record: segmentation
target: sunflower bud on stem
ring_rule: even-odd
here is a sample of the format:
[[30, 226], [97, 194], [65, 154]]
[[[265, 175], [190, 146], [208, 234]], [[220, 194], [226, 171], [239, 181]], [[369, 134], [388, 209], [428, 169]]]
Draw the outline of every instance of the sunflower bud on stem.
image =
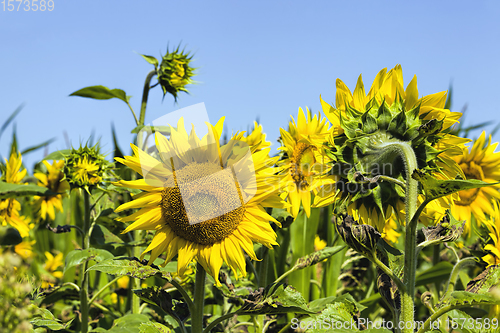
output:
[[372, 226], [365, 224], [359, 224], [351, 215], [343, 215], [335, 219], [335, 225], [338, 233], [347, 245], [368, 257], [375, 257], [376, 253], [377, 241], [381, 238], [381, 234]]

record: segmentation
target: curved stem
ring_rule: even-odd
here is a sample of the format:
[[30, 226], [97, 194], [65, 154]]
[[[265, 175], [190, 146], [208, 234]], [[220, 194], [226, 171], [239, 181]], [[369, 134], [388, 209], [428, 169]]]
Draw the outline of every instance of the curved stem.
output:
[[189, 312], [192, 313], [193, 313], [194, 309], [194, 304], [193, 302], [185, 290], [178, 282], [173, 279], [169, 282], [175, 287], [176, 290], [180, 292], [185, 301], [188, 306]]
[[203, 316], [204, 306], [205, 290], [205, 286], [206, 272], [201, 264], [197, 263], [196, 275], [194, 289], [194, 308], [191, 314], [191, 333], [203, 333]]
[[[415, 286], [417, 262], [416, 239], [416, 230], [419, 214], [417, 216], [418, 190], [418, 182], [412, 178], [412, 173], [418, 166], [415, 153], [410, 143], [406, 142], [393, 141], [380, 144], [377, 148], [379, 148], [381, 153], [374, 161], [381, 160], [388, 157], [396, 158], [398, 155], [404, 162], [406, 182], [405, 201], [406, 238], [405, 243], [404, 282], [405, 290], [402, 290], [402, 319], [405, 323], [409, 322], [414, 323], [414, 308]], [[404, 328], [403, 332], [408, 333], [413, 333], [413, 330]]]
[[[203, 331], [203, 333], [208, 333], [221, 322], [232, 317], [237, 313], [235, 312], [231, 312], [233, 313], [228, 313], [219, 317], [210, 323]], [[249, 324], [251, 324], [250, 322]]]
[[139, 121], [135, 113], [135, 112], [128, 101], [126, 102], [133, 115], [135, 121], [137, 126], [139, 125]]
[[475, 265], [477, 263], [473, 257], [469, 257], [458, 261], [453, 268], [445, 289], [446, 291], [444, 297], [445, 298], [451, 294], [453, 292], [456, 281], [459, 273], [462, 268]]
[[115, 278], [108, 283], [96, 293], [93, 296], [90, 300], [89, 303], [89, 305], [91, 305], [99, 295], [103, 292], [114, 283], [123, 276], [119, 276]]
[[[440, 317], [446, 313], [452, 310], [464, 307], [469, 307], [472, 305], [470, 304], [458, 304], [454, 305], [449, 305], [441, 308], [430, 316], [424, 323], [424, 325], [416, 332], [419, 333], [423, 333], [428, 331], [430, 326], [432, 322], [436, 321]], [[481, 303], [484, 305], [494, 305], [495, 303], [491, 302], [493, 303]]]
[[376, 264], [381, 270], [391, 278], [397, 286], [400, 292], [403, 293], [406, 291], [406, 287], [400, 279], [395, 275], [393, 271], [378, 259], [379, 258], [373, 257], [375, 258], [371, 258], [372, 262]]
[[406, 184], [403, 182], [395, 178], [390, 177], [388, 176], [380, 175], [379, 178], [381, 180], [394, 183], [395, 184], [400, 186], [401, 188], [406, 189]]

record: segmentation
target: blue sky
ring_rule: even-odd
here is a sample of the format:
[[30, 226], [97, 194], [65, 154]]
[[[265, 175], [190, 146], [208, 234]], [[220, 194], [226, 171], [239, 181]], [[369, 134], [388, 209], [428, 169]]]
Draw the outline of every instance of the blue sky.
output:
[[[225, 114], [228, 131], [246, 130], [258, 116], [275, 150], [280, 127], [286, 128], [291, 115], [296, 116], [299, 107], [309, 106], [314, 112], [320, 110], [319, 96], [333, 104], [335, 96], [335, 80], [340, 77], [352, 90], [360, 73], [368, 87], [380, 69], [402, 64], [406, 85], [416, 73], [420, 95], [446, 90], [453, 83], [453, 111], [460, 111], [466, 103], [468, 108], [464, 123], [468, 125], [489, 120], [498, 123], [498, 88], [500, 43], [500, 2], [432, 1], [407, 2], [383, 1], [143, 1], [54, 0], [54, 11], [48, 12], [3, 11], [0, 3], [0, 125], [19, 104], [26, 104], [15, 120], [21, 150], [54, 137], [47, 151], [67, 148], [64, 132], [74, 146], [87, 140], [93, 131], [107, 153], [112, 151], [111, 122], [116, 127], [121, 147], [126, 153], [133, 136], [129, 131], [136, 126], [127, 106], [119, 100], [100, 101], [68, 96], [72, 92], [84, 87], [99, 84], [124, 90], [132, 96], [131, 103], [138, 113], [145, 76], [153, 68], [136, 53], [159, 56], [165, 52], [167, 45], [174, 46], [180, 43], [195, 53], [193, 64], [198, 68], [196, 79], [199, 83], [190, 87], [191, 95], [181, 94], [177, 105], [169, 95], [162, 101], [161, 89], [157, 86], [150, 95], [146, 122], [181, 108], [203, 102], [213, 123]], [[13, 125], [0, 137], [0, 155], [7, 156]], [[29, 168], [41, 158], [44, 151], [26, 156], [24, 160]]]

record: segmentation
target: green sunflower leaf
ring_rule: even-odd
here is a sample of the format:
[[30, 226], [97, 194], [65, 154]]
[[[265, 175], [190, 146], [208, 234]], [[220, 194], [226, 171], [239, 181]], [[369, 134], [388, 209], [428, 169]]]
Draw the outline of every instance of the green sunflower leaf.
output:
[[[113, 326], [108, 330], [104, 329], [100, 327], [91, 331], [92, 332], [96, 332], [119, 333], [130, 333], [143, 332], [139, 330], [141, 326], [149, 321], [149, 317], [143, 314], [128, 314], [117, 319], [113, 322]], [[160, 330], [155, 332], [161, 332]]]
[[126, 95], [125, 91], [118, 89], [110, 89], [106, 87], [101, 85], [91, 86], [83, 88], [70, 94], [69, 96], [76, 96], [95, 99], [101, 100], [105, 100], [115, 98], [117, 98], [127, 103], [131, 97]]
[[69, 326], [73, 320], [72, 318], [68, 323], [64, 324], [60, 323], [60, 322], [49, 310], [42, 308], [38, 308], [39, 314], [40, 317], [34, 319], [30, 322], [35, 329], [40, 328], [45, 328], [51, 330], [62, 330]]
[[418, 181], [422, 184], [424, 192], [426, 196], [426, 201], [431, 201], [438, 198], [446, 196], [450, 194], [464, 190], [484, 187], [499, 184], [500, 182], [492, 183], [487, 183], [483, 181], [476, 179], [462, 180], [464, 179], [444, 180], [437, 179], [429, 174], [422, 170], [417, 169], [412, 173], [412, 178]]
[[125, 275], [140, 279], [144, 279], [157, 274], [163, 278], [168, 280], [172, 279], [170, 273], [163, 269], [159, 269], [156, 265], [146, 265], [141, 262], [135, 258], [122, 257], [120, 258], [112, 259], [108, 259], [100, 262], [87, 269], [88, 272], [93, 270], [102, 272], [113, 275]]
[[145, 323], [142, 323], [139, 327], [139, 333], [168, 333], [172, 332], [172, 330], [165, 326], [159, 323], [149, 322]]
[[0, 199], [13, 198], [24, 196], [35, 196], [33, 195], [42, 196], [47, 196], [56, 194], [48, 189], [48, 188], [35, 185], [27, 185], [7, 183], [0, 180]]
[[71, 153], [71, 149], [67, 149], [63, 150], [60, 150], [53, 152], [46, 156], [43, 160], [63, 160]]
[[492, 304], [500, 305], [500, 267], [497, 265], [492, 265], [475, 278], [469, 282], [465, 291], [455, 291], [445, 298], [440, 301], [436, 306], [437, 308], [441, 308], [445, 306], [451, 306], [457, 308], [464, 307], [468, 307], [476, 305], [494, 305]]
[[64, 273], [70, 268], [81, 264], [90, 260], [101, 261], [111, 258], [113, 258], [113, 254], [105, 250], [92, 248], [86, 249], [80, 249], [71, 251], [67, 254], [65, 262]]
[[155, 68], [157, 68], [159, 64], [158, 60], [155, 57], [147, 55], [140, 54], [147, 62], [155, 66]]
[[[347, 294], [331, 299], [329, 303], [325, 305], [324, 309], [319, 313], [304, 319], [292, 321], [292, 325], [291, 328], [296, 330], [300, 328], [304, 329], [308, 332], [355, 332], [360, 331], [362, 322], [362, 320], [358, 321], [360, 315], [360, 311], [365, 308], [355, 301], [351, 295]], [[311, 302], [311, 303], [317, 311], [320, 302]], [[376, 332], [388, 333], [388, 330], [380, 330]], [[366, 333], [370, 331], [362, 331]]]
[[311, 314], [315, 312], [310, 310], [303, 296], [290, 285], [286, 287], [282, 284], [275, 288], [275, 285], [271, 285], [266, 288], [267, 289], [261, 288], [253, 292], [244, 300], [244, 304], [237, 312], [237, 314], [250, 314], [255, 315], [264, 314], [268, 315], [284, 313], [296, 313]]
[[298, 259], [295, 264], [294, 269], [301, 269], [307, 267], [312, 266], [328, 258], [344, 249], [346, 247], [343, 245], [339, 245], [341, 246], [326, 247], [321, 250], [317, 251], [305, 256]]

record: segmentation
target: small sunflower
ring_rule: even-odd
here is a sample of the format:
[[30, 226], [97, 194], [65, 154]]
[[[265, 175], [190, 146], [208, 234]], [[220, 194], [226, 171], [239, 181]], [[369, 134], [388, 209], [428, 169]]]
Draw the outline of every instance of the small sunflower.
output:
[[49, 216], [51, 220], [55, 220], [55, 212], [58, 211], [63, 212], [62, 201], [66, 191], [70, 189], [69, 183], [64, 178], [64, 173], [62, 172], [64, 165], [64, 161], [53, 161], [52, 165], [47, 161], [42, 161], [47, 169], [47, 173], [37, 172], [33, 175], [39, 180], [38, 185], [46, 187], [56, 194], [42, 197], [36, 196], [33, 198], [35, 199], [34, 206], [40, 217], [44, 220]]
[[[4, 200], [0, 200], [0, 225], [10, 225], [18, 230], [18, 231], [22, 238], [29, 236], [30, 224], [30, 219], [20, 215], [21, 205], [16, 199], [10, 198]], [[14, 184], [21, 184], [23, 179], [27, 173], [26, 169], [21, 170], [22, 164], [22, 155], [13, 152], [10, 157], [6, 162], [5, 166], [2, 171], [1, 181]]]
[[247, 135], [240, 138], [241, 141], [245, 142], [251, 147], [252, 151], [259, 151], [263, 149], [267, 148], [271, 146], [271, 142], [267, 141], [266, 140], [266, 135], [263, 131], [262, 126], [255, 121], [254, 120], [254, 125], [253, 129], [250, 134]]
[[[377, 175], [385, 175], [405, 182], [404, 166], [391, 156], [384, 157], [380, 155], [381, 148], [396, 141], [411, 145], [416, 155], [418, 167], [429, 171], [439, 178], [453, 178], [462, 173], [452, 156], [459, 154], [468, 140], [456, 137], [444, 131], [457, 122], [462, 114], [445, 109], [446, 92], [419, 97], [415, 75], [405, 90], [403, 83], [402, 66], [398, 65], [388, 72], [385, 68], [378, 73], [368, 93], [366, 93], [361, 75], [352, 94], [349, 88], [339, 79], [337, 80], [336, 107], [331, 106], [320, 98], [325, 115], [333, 125], [327, 144], [328, 152], [335, 164], [332, 173], [342, 178], [337, 184], [337, 191], [323, 192], [315, 198], [315, 205], [322, 206], [335, 202], [347, 205], [347, 213], [354, 216], [359, 215], [360, 222], [374, 225], [381, 233], [384, 229], [386, 221], [395, 213], [399, 221], [404, 220], [400, 213], [404, 199], [404, 192], [396, 185], [383, 181], [377, 181]], [[384, 169], [387, 161], [390, 168]], [[357, 179], [361, 179], [365, 183], [360, 183]]]
[[71, 188], [83, 188], [87, 190], [102, 183], [104, 179], [108, 178], [111, 167], [111, 165], [99, 151], [100, 149], [97, 143], [95, 146], [89, 147], [85, 146], [78, 149], [72, 149], [69, 155], [65, 159], [64, 168], [65, 180], [67, 180]]
[[26, 260], [33, 257], [33, 246], [36, 242], [36, 240], [35, 240], [30, 241], [26, 240], [14, 246], [14, 251], [25, 260]]
[[116, 159], [144, 176], [144, 179], [132, 181], [118, 181], [115, 185], [144, 190], [133, 196], [134, 200], [117, 207], [116, 212], [137, 208], [141, 209], [130, 216], [119, 219], [124, 222], [134, 222], [126, 228], [124, 232], [135, 230], [155, 230], [155, 235], [151, 243], [142, 254], [151, 251], [150, 264], [161, 254], [166, 253], [165, 265], [177, 254], [177, 275], [183, 276], [193, 259], [200, 263], [219, 285], [218, 275], [224, 261], [232, 270], [236, 277], [246, 274], [244, 252], [257, 261], [252, 242], [258, 242], [270, 248], [276, 244], [276, 234], [268, 221], [280, 224], [265, 211], [264, 207], [284, 207], [277, 193], [280, 177], [275, 175], [269, 166], [274, 164], [277, 159], [268, 157], [269, 148], [251, 154], [251, 159], [241, 163], [241, 154], [248, 156], [239, 146], [241, 134], [236, 134], [229, 143], [221, 147], [219, 143], [222, 130], [224, 117], [215, 126], [209, 125], [209, 133], [200, 140], [193, 129], [189, 136], [185, 130], [183, 119], [179, 120], [177, 129], [172, 128], [169, 140], [156, 132], [156, 145], [159, 159], [152, 157], [132, 144], [134, 155]]
[[63, 272], [58, 270], [64, 266], [63, 255], [62, 251], [55, 256], [50, 253], [51, 252], [46, 251], [45, 254], [46, 260], [44, 265], [44, 269], [46, 273], [42, 278], [42, 288], [48, 288], [59, 280], [63, 277]]
[[318, 189], [324, 186], [333, 184], [336, 179], [325, 175], [328, 171], [325, 166], [332, 160], [324, 154], [323, 145], [329, 134], [329, 126], [324, 118], [319, 115], [312, 116], [308, 108], [307, 111], [307, 118], [301, 107], [299, 110], [297, 123], [293, 117], [288, 130], [280, 129], [282, 145], [279, 149], [285, 153], [286, 157], [278, 163], [280, 169], [283, 176], [282, 185], [284, 189], [283, 196], [292, 205], [289, 209], [295, 218], [298, 215], [301, 203], [307, 216], [310, 217], [311, 199], [312, 195], [317, 193]]
[[[500, 152], [495, 152], [498, 143], [491, 144], [491, 134], [486, 142], [486, 133], [483, 131], [479, 138], [475, 141], [470, 149], [464, 149], [462, 155], [455, 157], [455, 161], [463, 171], [466, 179], [478, 179], [488, 183], [494, 183], [500, 181]], [[454, 205], [451, 206], [452, 215], [459, 220], [467, 220], [464, 232], [469, 233], [471, 229], [471, 215], [475, 218], [478, 226], [482, 223], [488, 222], [485, 214], [492, 216], [495, 211], [492, 203], [492, 199], [500, 199], [500, 184], [490, 186], [462, 191], [458, 192], [460, 199], [454, 201]]]
[[167, 53], [163, 56], [161, 64], [157, 70], [158, 74], [158, 81], [162, 88], [164, 95], [170, 93], [177, 101], [178, 94], [181, 90], [187, 93], [186, 85], [193, 83], [192, 77], [194, 76], [194, 69], [191, 65], [192, 57], [190, 54], [183, 51], [179, 51], [179, 46], [178, 48], [170, 53], [167, 49]]

